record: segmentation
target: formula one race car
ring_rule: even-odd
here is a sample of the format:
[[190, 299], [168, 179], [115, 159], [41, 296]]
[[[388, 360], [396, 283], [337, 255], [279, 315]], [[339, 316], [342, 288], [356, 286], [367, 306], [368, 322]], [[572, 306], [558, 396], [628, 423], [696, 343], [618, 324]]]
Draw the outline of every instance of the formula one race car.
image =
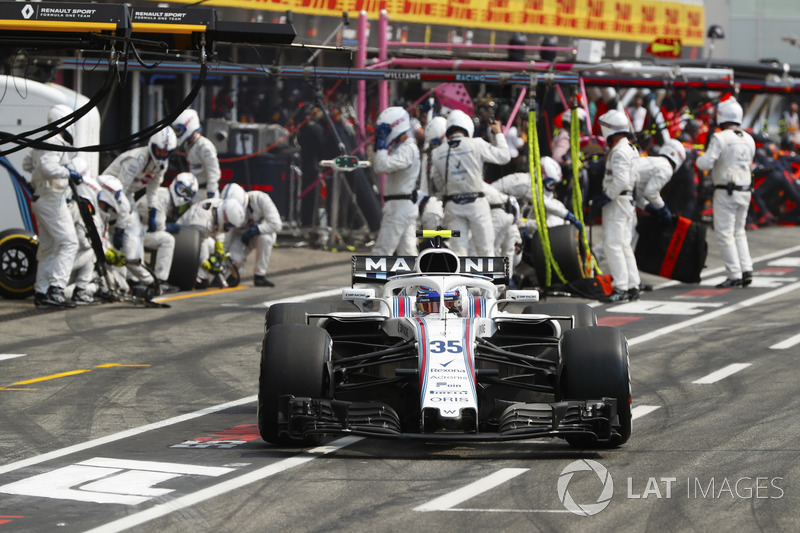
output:
[[446, 248], [433, 247], [414, 257], [353, 256], [351, 289], [343, 289], [343, 299], [356, 305], [358, 311], [338, 311], [322, 303], [277, 303], [268, 309], [262, 350], [258, 402], [258, 421], [261, 438], [273, 444], [317, 444], [325, 433], [432, 440], [502, 440], [560, 436], [574, 447], [615, 447], [627, 442], [631, 431], [631, 396], [627, 340], [618, 328], [596, 326], [597, 318], [589, 305], [566, 303], [539, 303], [537, 290], [507, 290], [507, 259], [500, 257], [460, 257]]

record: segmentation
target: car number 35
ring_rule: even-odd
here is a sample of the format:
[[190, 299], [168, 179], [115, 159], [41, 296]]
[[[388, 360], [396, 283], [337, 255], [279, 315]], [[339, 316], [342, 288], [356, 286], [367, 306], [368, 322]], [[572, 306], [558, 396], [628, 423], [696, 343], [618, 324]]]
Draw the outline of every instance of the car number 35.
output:
[[463, 350], [463, 348], [460, 340], [448, 340], [445, 344], [445, 341], [441, 340], [434, 340], [430, 342], [430, 353], [442, 353], [446, 352], [451, 353], [461, 353]]

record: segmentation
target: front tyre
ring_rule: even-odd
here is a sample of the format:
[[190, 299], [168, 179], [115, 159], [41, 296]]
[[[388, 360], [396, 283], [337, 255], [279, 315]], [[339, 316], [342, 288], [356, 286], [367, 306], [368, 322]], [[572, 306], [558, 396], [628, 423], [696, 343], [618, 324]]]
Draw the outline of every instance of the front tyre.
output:
[[262, 348], [258, 398], [258, 422], [260, 435], [267, 442], [284, 445], [317, 445], [321, 440], [322, 435], [311, 435], [300, 440], [292, 439], [286, 434], [280, 434], [281, 425], [286, 422], [285, 415], [280, 409], [280, 397], [288, 394], [298, 397], [325, 398], [327, 394], [327, 363], [331, 357], [332, 341], [326, 330], [312, 326], [293, 324], [278, 324], [271, 327], [264, 337]]
[[560, 400], [595, 400], [605, 397], [615, 398], [617, 402], [617, 419], [611, 422], [614, 433], [608, 442], [599, 442], [583, 437], [566, 437], [567, 442], [574, 447], [589, 447], [612, 448], [623, 444], [630, 438], [632, 422], [628, 343], [626, 339], [619, 328], [595, 326], [570, 330], [565, 332], [560, 343], [561, 362], [560, 389]]

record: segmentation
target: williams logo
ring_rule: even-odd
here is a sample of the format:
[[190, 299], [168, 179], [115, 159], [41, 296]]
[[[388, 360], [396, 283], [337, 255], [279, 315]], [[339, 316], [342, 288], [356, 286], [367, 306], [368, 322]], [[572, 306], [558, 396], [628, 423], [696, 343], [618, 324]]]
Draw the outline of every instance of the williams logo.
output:
[[[597, 514], [607, 507], [613, 495], [613, 481], [611, 475], [604, 466], [593, 460], [584, 459], [572, 462], [563, 469], [558, 479], [557, 488], [559, 498], [567, 510], [575, 514], [583, 516], [589, 516]], [[577, 503], [570, 494], [568, 488], [576, 472], [594, 472], [599, 479], [603, 489], [599, 489], [599, 495], [595, 503]]]

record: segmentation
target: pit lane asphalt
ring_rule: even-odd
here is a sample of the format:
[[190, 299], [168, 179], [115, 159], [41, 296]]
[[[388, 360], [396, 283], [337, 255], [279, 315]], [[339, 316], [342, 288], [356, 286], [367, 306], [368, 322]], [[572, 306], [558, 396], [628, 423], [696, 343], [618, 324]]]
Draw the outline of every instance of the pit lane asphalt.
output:
[[[797, 348], [771, 349], [778, 343], [797, 335], [800, 315], [797, 304], [800, 257], [798, 228], [768, 228], [749, 233], [758, 283], [747, 289], [715, 291], [713, 278], [699, 286], [667, 283], [637, 303], [595, 306], [601, 323], [618, 323], [631, 342], [631, 368], [636, 412], [632, 440], [618, 450], [584, 451], [571, 449], [561, 440], [456, 444], [361, 440], [325, 454], [269, 446], [254, 437], [257, 374], [264, 310], [268, 302], [309, 293], [331, 293], [349, 283], [349, 257], [311, 250], [274, 250], [275, 289], [253, 288], [173, 300], [171, 309], [141, 309], [115, 304], [31, 316], [0, 323], [3, 353], [25, 355], [0, 361], [1, 386], [60, 374], [64, 376], [13, 387], [38, 389], [0, 391], [0, 519], [4, 531], [148, 531], [225, 530], [248, 531], [478, 531], [575, 531], [796, 530], [796, 508], [800, 501], [797, 397]], [[600, 463], [613, 481], [613, 498], [599, 501], [604, 483], [589, 469], [563, 473], [576, 460], [586, 469]], [[564, 508], [567, 497], [593, 511], [590, 505], [609, 504], [593, 516], [577, 516]], [[735, 363], [741, 371], [708, 385], [692, 383]], [[721, 266], [713, 235], [709, 234], [709, 273]], [[297, 253], [307, 253], [315, 268], [295, 271]], [[293, 275], [276, 275], [284, 251]], [[196, 412], [234, 401], [227, 409]], [[668, 325], [678, 329], [648, 339]], [[138, 503], [119, 503], [124, 497], [144, 499]]]

